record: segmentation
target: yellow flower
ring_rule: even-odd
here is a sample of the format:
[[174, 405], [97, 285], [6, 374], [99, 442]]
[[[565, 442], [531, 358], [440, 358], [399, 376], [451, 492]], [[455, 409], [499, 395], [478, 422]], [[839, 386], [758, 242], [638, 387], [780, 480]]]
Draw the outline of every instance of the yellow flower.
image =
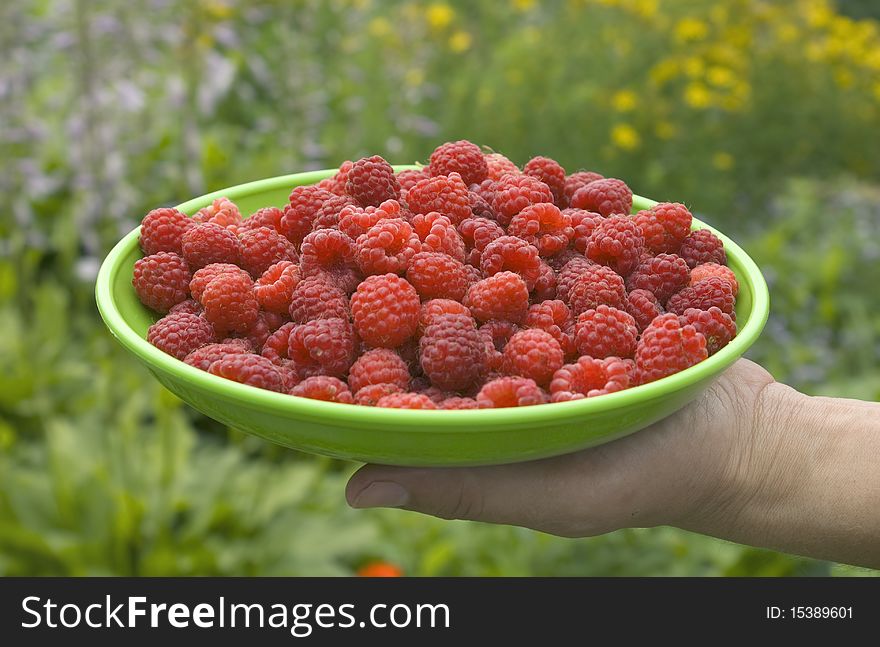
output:
[[513, 0], [512, 3], [515, 9], [521, 12], [525, 12], [530, 10], [535, 7], [536, 1], [534, 0]]
[[699, 57], [689, 57], [684, 62], [684, 70], [686, 75], [692, 78], [702, 76], [705, 68], [704, 62]]
[[640, 143], [640, 138], [638, 133], [631, 125], [623, 123], [618, 123], [612, 128], [611, 135], [611, 139], [615, 146], [624, 150], [632, 150], [638, 147]]
[[619, 112], [628, 112], [634, 109], [637, 104], [637, 97], [634, 92], [627, 90], [622, 90], [617, 92], [612, 96], [611, 103], [614, 109]]
[[711, 66], [707, 73], [707, 79], [710, 84], [719, 87], [729, 87], [735, 82], [735, 75], [729, 68], [718, 66]]
[[635, 14], [643, 18], [652, 18], [657, 14], [658, 8], [658, 0], [635, 0], [635, 3], [633, 7]]
[[649, 73], [650, 79], [654, 84], [659, 86], [664, 84], [668, 81], [675, 77], [679, 70], [679, 63], [674, 59], [664, 59], [652, 67]]
[[678, 131], [675, 125], [667, 121], [662, 121], [657, 123], [654, 130], [657, 137], [661, 139], [668, 140], [674, 137]]
[[684, 92], [684, 101], [690, 106], [699, 109], [705, 109], [711, 104], [711, 95], [706, 86], [701, 83], [693, 82], [687, 85]]
[[684, 43], [703, 40], [708, 35], [708, 27], [705, 22], [697, 18], [686, 17], [680, 20], [675, 27], [675, 39], [680, 43]]
[[435, 30], [441, 30], [449, 26], [455, 16], [455, 11], [450, 5], [443, 3], [436, 3], [431, 5], [427, 8], [426, 15], [428, 24]]
[[472, 37], [469, 32], [461, 30], [456, 30], [449, 39], [449, 46], [452, 51], [456, 53], [460, 53], [469, 49], [472, 43]]
[[723, 171], [730, 170], [733, 166], [735, 161], [732, 155], [726, 152], [720, 151], [714, 154], [712, 158], [712, 165], [717, 169]]
[[391, 33], [392, 29], [391, 23], [385, 17], [374, 17], [368, 24], [368, 32], [372, 37], [381, 38]]
[[809, 25], [813, 27], [822, 27], [828, 24], [833, 17], [833, 12], [825, 0], [813, 0], [806, 3], [806, 14]]
[[776, 28], [776, 32], [779, 39], [782, 43], [791, 43], [797, 40], [800, 35], [800, 31], [796, 25], [789, 23], [783, 23]]

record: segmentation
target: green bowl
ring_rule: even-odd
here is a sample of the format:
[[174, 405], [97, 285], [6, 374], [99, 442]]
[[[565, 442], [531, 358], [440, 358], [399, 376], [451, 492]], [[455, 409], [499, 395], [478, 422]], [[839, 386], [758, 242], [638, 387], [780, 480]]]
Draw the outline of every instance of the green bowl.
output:
[[[740, 284], [737, 303], [738, 335], [728, 346], [698, 365], [653, 383], [596, 398], [533, 407], [481, 410], [447, 411], [398, 410], [324, 402], [266, 391], [211, 375], [163, 353], [145, 340], [146, 331], [157, 317], [139, 303], [131, 283], [134, 262], [142, 255], [138, 245], [139, 227], [124, 237], [105, 258], [96, 281], [97, 305], [108, 328], [121, 344], [142, 361], [165, 387], [202, 413], [230, 426], [298, 450], [346, 459], [392, 465], [433, 466], [498, 464], [550, 457], [605, 443], [638, 430], [678, 410], [702, 392], [712, 380], [739, 358], [758, 337], [769, 314], [769, 297], [766, 284], [756, 263], [733, 241], [695, 219], [694, 228], [709, 228], [724, 241], [729, 263]], [[312, 184], [336, 172], [331, 170], [281, 176], [231, 187], [183, 203], [177, 208], [190, 215], [222, 195], [235, 201], [246, 214], [268, 205], [284, 205], [292, 186]], [[657, 203], [636, 195], [633, 209], [645, 209]]]

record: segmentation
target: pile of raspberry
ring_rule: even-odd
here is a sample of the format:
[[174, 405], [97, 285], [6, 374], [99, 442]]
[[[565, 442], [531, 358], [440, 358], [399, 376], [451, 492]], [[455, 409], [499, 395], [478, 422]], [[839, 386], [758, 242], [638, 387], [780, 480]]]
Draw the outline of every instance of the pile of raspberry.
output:
[[736, 334], [734, 303], [738, 287], [721, 241], [708, 230], [691, 231], [692, 215], [683, 204], [662, 203], [632, 215], [632, 191], [623, 181], [588, 171], [570, 173], [549, 157], [534, 157], [521, 169], [506, 157], [465, 140], [439, 145], [425, 167], [397, 172], [380, 155], [344, 163], [336, 174], [314, 185], [294, 187], [284, 208], [265, 207], [245, 218], [232, 200], [220, 198], [190, 217], [172, 208], [153, 209], [142, 221], [140, 244], [145, 256], [136, 262], [132, 283], [142, 303], [163, 316], [149, 328], [148, 340], [162, 351], [209, 373], [263, 389], [332, 402], [407, 409], [467, 409], [524, 406], [594, 397], [658, 380], [696, 364], [726, 345]]

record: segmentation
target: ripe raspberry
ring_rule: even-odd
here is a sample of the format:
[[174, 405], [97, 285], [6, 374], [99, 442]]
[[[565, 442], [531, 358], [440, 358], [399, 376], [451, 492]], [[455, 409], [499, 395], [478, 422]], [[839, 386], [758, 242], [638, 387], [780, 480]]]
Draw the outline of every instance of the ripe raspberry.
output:
[[168, 313], [172, 314], [180, 312], [184, 312], [197, 315], [201, 314], [203, 310], [201, 305], [195, 299], [190, 298], [176, 304], [169, 309]]
[[324, 276], [347, 294], [351, 293], [357, 286], [360, 280], [360, 276], [356, 261], [356, 243], [340, 230], [325, 229], [312, 232], [304, 238], [301, 246], [300, 269], [304, 277]]
[[411, 409], [437, 409], [439, 408], [430, 398], [425, 395], [417, 393], [399, 393], [383, 396], [377, 401], [375, 406], [382, 408]]
[[263, 345], [260, 354], [279, 366], [291, 364], [288, 353], [289, 349], [289, 339], [291, 331], [299, 324], [293, 322], [289, 322], [282, 325], [269, 336]]
[[569, 401], [598, 396], [620, 391], [628, 388], [631, 384], [627, 362], [617, 357], [609, 357], [601, 359], [597, 359], [590, 357], [581, 357], [575, 363], [566, 365], [559, 369], [554, 376], [550, 385], [551, 401], [558, 402]]
[[467, 397], [452, 396], [445, 399], [440, 403], [440, 408], [446, 410], [467, 410], [478, 409], [479, 405], [475, 399]]
[[507, 343], [502, 354], [502, 370], [504, 374], [530, 378], [540, 385], [547, 386], [554, 374], [564, 363], [564, 352], [558, 342], [551, 334], [539, 329], [528, 329], [515, 333]]
[[479, 268], [469, 264], [465, 264], [464, 268], [468, 277], [469, 287], [483, 279], [482, 273]]
[[691, 286], [700, 281], [715, 276], [726, 280], [731, 286], [734, 297], [738, 294], [738, 283], [735, 274], [729, 267], [715, 263], [703, 263], [692, 269], [690, 277], [690, 284]]
[[379, 400], [386, 395], [405, 393], [397, 384], [389, 384], [381, 383], [379, 384], [373, 384], [362, 387], [356, 394], [354, 399], [356, 404], [363, 406], [376, 406]]
[[240, 238], [240, 245], [241, 267], [254, 277], [259, 277], [271, 266], [280, 261], [297, 261], [296, 248], [289, 240], [274, 230], [266, 227], [262, 227], [245, 232]]
[[292, 321], [299, 323], [305, 323], [314, 319], [329, 318], [349, 319], [349, 301], [347, 296], [340, 288], [321, 277], [314, 277], [301, 280], [292, 291], [289, 311]]
[[242, 272], [229, 272], [220, 274], [210, 281], [201, 296], [200, 301], [204, 309], [204, 316], [219, 331], [245, 333], [253, 326], [259, 315], [259, 305], [254, 295], [254, 285], [252, 279]]
[[349, 321], [338, 318], [318, 319], [292, 327], [288, 339], [288, 357], [293, 363], [299, 376], [303, 378], [319, 375], [342, 377], [347, 373], [355, 358], [355, 339]]
[[537, 178], [543, 182], [550, 188], [554, 198], [553, 201], [555, 205], [564, 207], [566, 175], [563, 167], [553, 159], [541, 156], [536, 156], [527, 162], [523, 168], [523, 174]]
[[400, 196], [400, 185], [390, 164], [380, 156], [375, 155], [370, 157], [363, 158], [354, 163], [348, 173], [346, 183], [346, 193], [362, 206], [377, 206], [386, 200], [392, 199], [397, 200]]
[[212, 343], [201, 347], [191, 352], [184, 357], [184, 362], [203, 371], [207, 371], [211, 364], [215, 361], [231, 354], [247, 354], [251, 352], [247, 343], [240, 340], [234, 340], [228, 343]]
[[665, 303], [667, 299], [689, 283], [689, 269], [685, 261], [676, 255], [661, 253], [642, 262], [627, 279], [627, 286], [629, 290], [641, 289], [650, 291], [661, 304]]
[[208, 369], [209, 373], [234, 381], [270, 391], [281, 392], [285, 390], [285, 379], [281, 371], [269, 360], [258, 355], [250, 354], [228, 354], [213, 362]]
[[261, 227], [267, 227], [280, 233], [281, 229], [281, 223], [283, 216], [283, 211], [275, 207], [266, 207], [258, 210], [244, 220], [237, 228], [237, 233], [241, 234], [248, 230], [257, 229]]
[[161, 252], [170, 252], [181, 254], [182, 250], [181, 243], [183, 234], [190, 228], [195, 225], [194, 221], [178, 210], [173, 208], [159, 208], [151, 211], [142, 219], [139, 242], [140, 246], [145, 255], [151, 255]]
[[479, 266], [481, 254], [487, 244], [498, 238], [505, 235], [504, 229], [493, 220], [477, 217], [473, 217], [463, 220], [458, 226], [458, 230], [465, 243], [468, 254], [467, 260], [469, 264]]
[[437, 147], [430, 156], [429, 173], [433, 176], [448, 175], [453, 172], [458, 173], [467, 185], [482, 182], [488, 176], [488, 165], [480, 148], [467, 140], [461, 140], [445, 143]]
[[[396, 351], [408, 368], [410, 375], [415, 376], [422, 376], [422, 370], [419, 361], [418, 339], [413, 337], [397, 348]], [[410, 390], [416, 390], [411, 388]]]
[[479, 193], [472, 190], [469, 190], [468, 194], [471, 213], [469, 217], [477, 217], [490, 219], [494, 221], [496, 215], [491, 206], [490, 202]]
[[409, 169], [398, 172], [397, 177], [399, 183], [402, 191], [409, 191], [417, 182], [431, 177], [426, 166], [418, 169]]
[[634, 319], [640, 333], [652, 322], [654, 318], [665, 312], [661, 305], [654, 295], [650, 291], [642, 289], [636, 289], [629, 292], [627, 299], [626, 310]]
[[318, 400], [348, 404], [354, 404], [354, 399], [347, 385], [337, 378], [329, 376], [312, 376], [304, 380], [288, 391], [292, 395], [300, 397]]
[[573, 231], [571, 239], [572, 247], [582, 254], [586, 254], [589, 241], [595, 228], [603, 221], [603, 217], [597, 213], [580, 209], [575, 209], [569, 208], [564, 211], [570, 217]]
[[177, 358], [182, 360], [191, 352], [216, 340], [213, 326], [203, 317], [187, 313], [168, 314], [149, 327], [147, 335], [147, 341], [162, 351]]
[[[495, 220], [494, 209], [492, 206], [494, 199], [496, 187], [496, 180], [492, 179], [487, 179], [478, 184], [473, 184], [469, 186], [469, 191], [476, 194], [484, 200], [492, 210], [493, 215], [491, 219]], [[473, 203], [472, 205], [472, 212], [473, 210]]]
[[355, 206], [353, 199], [346, 195], [335, 195], [323, 202], [312, 222], [312, 230], [334, 228], [338, 228], [339, 219], [342, 212], [346, 207]]
[[483, 155], [487, 165], [488, 179], [497, 180], [507, 173], [519, 174], [520, 170], [512, 161], [502, 154], [498, 153], [489, 153]]
[[570, 207], [596, 212], [605, 217], [615, 214], [629, 214], [632, 208], [632, 191], [623, 181], [615, 178], [606, 178], [591, 182], [577, 190], [573, 195], [570, 201]]
[[419, 252], [412, 257], [406, 271], [406, 278], [414, 287], [422, 300], [439, 299], [450, 299], [456, 301], [462, 300], [470, 284], [468, 275], [462, 263], [445, 254], [436, 252]]
[[351, 299], [351, 310], [355, 328], [360, 336], [365, 342], [374, 347], [395, 348], [414, 335], [418, 326], [420, 302], [417, 291], [405, 279], [393, 274], [368, 276], [357, 288]]
[[649, 209], [638, 212], [634, 217], [635, 222], [640, 228], [644, 236], [646, 246], [652, 253], [672, 253], [677, 254], [683, 242], [689, 233], [692, 221], [692, 214], [684, 205], [677, 203], [660, 203]]
[[466, 315], [441, 315], [434, 318], [426, 328], [419, 342], [420, 362], [424, 373], [435, 387], [448, 390], [465, 390], [476, 382], [482, 370], [484, 351], [484, 342], [471, 317]]
[[353, 165], [352, 161], [346, 159], [340, 166], [336, 174], [331, 177], [321, 181], [321, 187], [337, 195], [346, 195], [345, 189], [349, 171]]
[[508, 226], [508, 235], [518, 236], [536, 247], [540, 255], [544, 257], [553, 256], [566, 248], [574, 234], [570, 216], [560, 211], [558, 207], [549, 203], [541, 203], [528, 206], [512, 217]]
[[533, 379], [518, 377], [501, 377], [489, 381], [484, 384], [477, 395], [476, 400], [480, 408], [499, 408], [529, 406], [543, 404], [549, 400], [545, 391], [538, 386]]
[[398, 200], [387, 200], [377, 207], [370, 207], [364, 208], [354, 205], [348, 205], [340, 211], [338, 219], [338, 229], [347, 235], [355, 241], [359, 236], [365, 233], [373, 226], [384, 219], [406, 219], [406, 214]]
[[333, 198], [335, 194], [316, 186], [298, 186], [293, 189], [289, 196], [289, 202], [284, 208], [278, 231], [299, 248], [304, 238], [312, 231], [313, 224], [325, 202]]
[[401, 274], [405, 272], [410, 261], [421, 250], [421, 242], [409, 223], [398, 219], [386, 219], [379, 222], [356, 240], [356, 261], [363, 275], [393, 273]]
[[594, 181], [598, 180], [605, 179], [601, 174], [589, 171], [579, 171], [567, 176], [565, 179], [563, 192], [566, 204], [569, 204], [575, 192], [579, 189]]
[[726, 253], [722, 242], [717, 236], [707, 229], [701, 229], [688, 234], [681, 244], [678, 254], [687, 262], [688, 266], [692, 269], [701, 264], [708, 263], [715, 263], [726, 266]]
[[254, 323], [243, 336], [243, 339], [248, 342], [251, 348], [257, 353], [259, 353], [270, 336], [287, 320], [279, 314], [264, 311], [260, 311], [257, 319]]
[[138, 259], [135, 263], [133, 273], [132, 284], [140, 301], [147, 307], [159, 313], [166, 313], [174, 306], [186, 300], [188, 295], [191, 276], [186, 261], [176, 253], [160, 252]]
[[711, 277], [684, 288], [670, 297], [666, 304], [666, 311], [682, 315], [688, 308], [695, 308], [701, 310], [707, 310], [714, 306], [730, 316], [735, 318], [735, 298], [729, 282], [719, 277]]
[[634, 318], [625, 311], [600, 304], [597, 308], [588, 310], [580, 314], [575, 325], [575, 343], [579, 354], [598, 359], [615, 356], [621, 358], [630, 358], [634, 355], [639, 332]]
[[587, 246], [586, 256], [595, 262], [609, 267], [622, 276], [627, 276], [637, 267], [644, 240], [640, 229], [630, 217], [614, 215], [604, 219], [595, 226]]
[[556, 272], [560, 272], [565, 265], [570, 261], [576, 258], [586, 260], [584, 256], [573, 249], [569, 248], [560, 253], [546, 259], [547, 264]]
[[438, 175], [419, 182], [410, 189], [407, 194], [407, 203], [413, 214], [428, 214], [432, 212], [437, 212], [447, 217], [455, 225], [472, 215], [471, 205], [468, 186], [457, 172], [449, 175]]
[[248, 277], [247, 273], [236, 265], [228, 263], [217, 263], [208, 265], [203, 268], [196, 271], [192, 276], [189, 286], [189, 290], [194, 300], [201, 301], [202, 294], [207, 286], [213, 279], [222, 274], [229, 273], [240, 274]]
[[511, 337], [520, 331], [520, 326], [512, 322], [499, 320], [490, 320], [480, 326], [478, 329], [484, 341], [486, 348], [486, 366], [491, 371], [501, 371], [503, 356], [503, 351]]
[[238, 226], [242, 221], [242, 215], [238, 207], [229, 199], [225, 197], [221, 197], [214, 200], [211, 205], [201, 208], [193, 217], [194, 222], [216, 224], [223, 227]]
[[568, 297], [568, 304], [575, 318], [587, 310], [596, 308], [600, 305], [608, 305], [622, 310], [625, 306], [627, 295], [623, 278], [611, 269], [600, 265], [593, 265], [584, 269], [580, 277], [572, 284]]
[[681, 325], [677, 314], [667, 313], [655, 319], [644, 331], [638, 343], [635, 356], [636, 368], [635, 375], [637, 384], [645, 384], [679, 372], [703, 360], [708, 356], [705, 337], [691, 325]]
[[497, 220], [501, 225], [506, 227], [514, 216], [531, 204], [548, 203], [553, 203], [553, 194], [548, 186], [536, 178], [526, 175], [505, 175], [497, 181], [492, 204]]
[[182, 254], [190, 267], [195, 270], [213, 263], [230, 263], [237, 264], [239, 260], [239, 242], [237, 236], [230, 230], [212, 223], [202, 223], [189, 228], [183, 235], [181, 239]]
[[563, 266], [557, 276], [557, 298], [567, 303], [571, 289], [574, 284], [586, 271], [586, 269], [595, 265], [592, 261], [582, 256], [578, 255]]
[[267, 269], [256, 282], [254, 288], [254, 294], [261, 308], [267, 311], [285, 315], [289, 313], [292, 294], [301, 279], [299, 268], [296, 264], [290, 261], [279, 261]]
[[541, 263], [537, 248], [516, 236], [509, 235], [500, 237], [488, 244], [484, 249], [481, 255], [480, 267], [485, 277], [490, 277], [501, 272], [511, 271], [520, 275], [525, 282], [528, 290], [533, 289], [541, 273]]
[[457, 301], [445, 298], [434, 298], [426, 301], [421, 305], [419, 315], [419, 322], [416, 336], [421, 337], [426, 327], [432, 323], [437, 316], [450, 314], [471, 316], [470, 310], [465, 306]]
[[348, 383], [353, 393], [357, 395], [361, 389], [369, 385], [382, 384], [392, 384], [404, 391], [409, 389], [411, 377], [407, 366], [403, 359], [393, 350], [382, 348], [368, 350], [354, 362], [349, 370]]
[[706, 338], [707, 351], [710, 356], [725, 346], [736, 336], [737, 330], [736, 324], [730, 316], [714, 306], [705, 311], [692, 308], [687, 309], [683, 314], [679, 316], [679, 321], [682, 326], [690, 324]]
[[491, 319], [499, 319], [519, 323], [524, 317], [529, 305], [529, 298], [528, 289], [521, 276], [512, 272], [504, 271], [477, 282], [470, 287], [465, 297], [465, 303], [470, 309], [474, 317], [481, 322], [485, 322]]
[[530, 307], [523, 324], [527, 328], [540, 329], [550, 334], [559, 343], [567, 358], [575, 354], [574, 336], [574, 321], [567, 305], [562, 300], [545, 300]]
[[[427, 397], [439, 407], [444, 400], [448, 398], [456, 395], [456, 392], [447, 391], [435, 386], [429, 385], [426, 378], [421, 378], [413, 381], [413, 385], [412, 392], [421, 394]], [[423, 385], [422, 380], [426, 380]]]
[[541, 263], [539, 277], [535, 284], [530, 296], [530, 301], [536, 303], [556, 298], [557, 284], [556, 274], [550, 266], [542, 260]]
[[412, 217], [411, 223], [423, 245], [422, 251], [434, 251], [444, 253], [461, 262], [465, 262], [465, 245], [461, 236], [449, 218], [436, 212], [431, 212], [427, 214], [418, 214]]

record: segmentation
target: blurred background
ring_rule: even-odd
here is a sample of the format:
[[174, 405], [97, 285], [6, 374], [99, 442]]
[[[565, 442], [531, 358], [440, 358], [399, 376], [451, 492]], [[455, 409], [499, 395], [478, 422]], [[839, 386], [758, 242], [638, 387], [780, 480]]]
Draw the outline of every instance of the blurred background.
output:
[[6, 0], [0, 8], [0, 575], [351, 575], [372, 559], [389, 562], [410, 575], [736, 575], [869, 574], [873, 572], [743, 547], [667, 528], [623, 531], [595, 539], [564, 540], [517, 528], [439, 521], [396, 511], [349, 511], [342, 487], [354, 465], [289, 451], [237, 433], [199, 415], [162, 388], [103, 328], [93, 300], [94, 279], [103, 255], [151, 209], [248, 180], [319, 168], [378, 152], [396, 164], [423, 160], [443, 140], [467, 138], [505, 153], [520, 164], [538, 153], [556, 158], [571, 172], [582, 167], [625, 179], [641, 195], [687, 203], [699, 217], [731, 234], [760, 263], [771, 286], [773, 311], [765, 333], [750, 354], [782, 380], [810, 393], [879, 399], [880, 377], [880, 5], [872, 0], [725, 0], [381, 1], [141, 0]]

